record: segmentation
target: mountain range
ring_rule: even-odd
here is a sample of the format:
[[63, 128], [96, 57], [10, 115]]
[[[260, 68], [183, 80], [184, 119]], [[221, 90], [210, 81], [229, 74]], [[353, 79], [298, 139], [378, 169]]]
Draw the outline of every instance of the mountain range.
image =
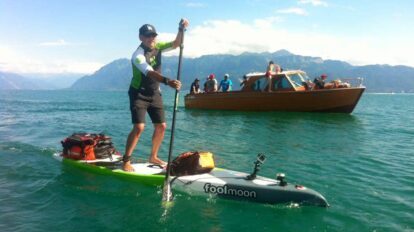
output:
[[56, 89], [69, 88], [77, 80], [84, 75], [75, 74], [71, 73], [57, 74], [25, 74], [24, 76], [17, 74], [8, 72], [4, 72], [0, 71], [0, 90], [51, 90]]
[[0, 72], [0, 90], [15, 89], [42, 89], [42, 86], [39, 85], [30, 79], [17, 74], [5, 72]]
[[[328, 80], [333, 80], [339, 78], [363, 77], [363, 83], [367, 88], [367, 92], [414, 92], [414, 68], [406, 66], [374, 65], [354, 66], [346, 62], [335, 60], [324, 60], [318, 57], [295, 55], [283, 49], [273, 53], [245, 53], [238, 55], [207, 55], [196, 58], [183, 58], [181, 79], [183, 84], [183, 89], [188, 89], [195, 78], [200, 79], [202, 84], [210, 73], [214, 73], [219, 82], [227, 72], [233, 81], [233, 88], [238, 90], [239, 80], [245, 74], [251, 72], [264, 72], [269, 61], [272, 60], [286, 70], [300, 69], [308, 73], [308, 76], [312, 78], [319, 76], [323, 73], [328, 74]], [[129, 59], [118, 59], [104, 66], [93, 74], [84, 76], [78, 79], [69, 89], [74, 90], [127, 90], [132, 76], [132, 71], [131, 64]], [[169, 57], [165, 56], [162, 59], [162, 74], [171, 78], [176, 78], [178, 59], [176, 56]], [[0, 89], [3, 87], [0, 74]]]

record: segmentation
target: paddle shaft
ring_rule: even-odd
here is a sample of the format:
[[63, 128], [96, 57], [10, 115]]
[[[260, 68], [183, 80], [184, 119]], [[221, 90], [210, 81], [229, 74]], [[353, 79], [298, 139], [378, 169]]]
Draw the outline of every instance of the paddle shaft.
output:
[[[170, 141], [169, 147], [168, 162], [164, 184], [163, 193], [163, 201], [170, 201], [172, 200], [172, 196], [170, 183], [169, 179], [170, 173], [170, 167], [171, 157], [173, 152], [174, 134], [175, 131], [176, 113], [178, 105], [179, 94], [179, 90], [175, 90], [175, 98], [173, 112]], [[179, 59], [177, 75], [177, 80], [179, 80], [180, 81], [182, 61], [183, 48], [184, 40], [184, 34], [185, 28], [182, 33], [181, 43], [180, 46]]]

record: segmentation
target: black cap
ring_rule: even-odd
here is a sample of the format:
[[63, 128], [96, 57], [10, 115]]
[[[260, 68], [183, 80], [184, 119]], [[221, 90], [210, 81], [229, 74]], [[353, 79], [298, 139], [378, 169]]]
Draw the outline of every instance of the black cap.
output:
[[144, 24], [144, 25], [140, 27], [139, 31], [139, 35], [148, 36], [153, 35], [157, 36], [158, 35], [154, 26], [149, 24]]

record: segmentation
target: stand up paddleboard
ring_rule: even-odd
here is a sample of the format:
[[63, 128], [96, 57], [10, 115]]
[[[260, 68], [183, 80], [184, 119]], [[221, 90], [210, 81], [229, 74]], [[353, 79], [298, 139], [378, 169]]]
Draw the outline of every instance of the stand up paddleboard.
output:
[[[319, 193], [311, 189], [304, 186], [291, 184], [286, 182], [283, 175], [279, 175], [277, 180], [260, 176], [255, 176], [265, 157], [259, 157], [255, 164], [254, 172], [250, 174], [219, 168], [214, 168], [211, 172], [202, 174], [176, 177], [171, 177], [171, 184], [173, 189], [193, 195], [210, 196], [216, 196], [221, 198], [271, 204], [290, 203], [296, 203], [300, 205], [311, 205], [324, 207], [328, 207], [329, 205], [325, 198]], [[97, 173], [111, 175], [153, 186], [162, 186], [165, 178], [165, 169], [159, 166], [148, 163], [133, 163], [134, 172], [126, 172], [122, 170], [122, 157], [117, 155], [111, 158], [92, 160], [75, 160], [64, 158], [61, 154], [55, 153], [54, 158], [64, 163]]]

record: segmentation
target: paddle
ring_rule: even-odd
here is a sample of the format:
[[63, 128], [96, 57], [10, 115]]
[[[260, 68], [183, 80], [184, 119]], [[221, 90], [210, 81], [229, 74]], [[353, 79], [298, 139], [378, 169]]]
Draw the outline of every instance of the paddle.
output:
[[[170, 166], [171, 158], [173, 151], [174, 133], [175, 129], [176, 115], [179, 94], [179, 90], [176, 90], [175, 95], [175, 99], [174, 103], [173, 114], [171, 132], [170, 142], [169, 147], [168, 164], [165, 177], [163, 189], [163, 194], [162, 201], [164, 202], [168, 202], [172, 201], [173, 196], [172, 193], [170, 181]], [[177, 75], [177, 80], [180, 80], [181, 71], [182, 55], [183, 51], [184, 35], [185, 29], [183, 29], [181, 42], [180, 46], [179, 59]]]

